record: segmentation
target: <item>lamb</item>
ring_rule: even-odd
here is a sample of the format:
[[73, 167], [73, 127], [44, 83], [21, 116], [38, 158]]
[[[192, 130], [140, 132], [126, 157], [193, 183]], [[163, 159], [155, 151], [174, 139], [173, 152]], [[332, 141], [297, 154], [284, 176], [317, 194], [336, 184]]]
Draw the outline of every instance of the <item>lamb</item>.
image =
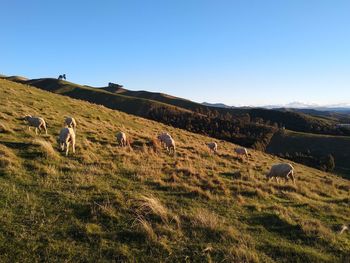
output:
[[66, 126], [70, 128], [73, 128], [76, 133], [76, 127], [77, 125], [75, 119], [72, 117], [68, 117], [70, 116], [66, 117], [64, 122], [64, 126]]
[[278, 179], [276, 178], [284, 178], [285, 180], [292, 179], [294, 184], [295, 184], [294, 169], [292, 165], [288, 163], [280, 163], [272, 166], [268, 174], [267, 175], [268, 180], [271, 180], [271, 178], [275, 178], [278, 183]]
[[120, 132], [117, 133], [116, 136], [117, 141], [121, 147], [123, 147], [127, 146], [127, 138], [125, 133], [120, 131]]
[[47, 130], [46, 123], [44, 119], [40, 117], [36, 117], [29, 115], [27, 115], [22, 118], [26, 121], [28, 121], [27, 122], [29, 126], [29, 131], [31, 127], [35, 127], [35, 133], [38, 134], [38, 129], [40, 133], [42, 128], [43, 129], [44, 129], [47, 136]]
[[207, 143], [207, 145], [209, 148], [211, 152], [217, 153], [217, 143], [215, 142], [209, 142], [211, 143]]
[[66, 156], [68, 156], [69, 148], [70, 143], [72, 146], [72, 152], [75, 153], [75, 147], [76, 137], [73, 128], [65, 127], [61, 129], [60, 134], [58, 140], [61, 150], [62, 151], [66, 150]]
[[242, 147], [238, 147], [234, 149], [235, 153], [239, 156], [245, 155], [246, 158], [248, 158], [248, 152], [246, 148]]

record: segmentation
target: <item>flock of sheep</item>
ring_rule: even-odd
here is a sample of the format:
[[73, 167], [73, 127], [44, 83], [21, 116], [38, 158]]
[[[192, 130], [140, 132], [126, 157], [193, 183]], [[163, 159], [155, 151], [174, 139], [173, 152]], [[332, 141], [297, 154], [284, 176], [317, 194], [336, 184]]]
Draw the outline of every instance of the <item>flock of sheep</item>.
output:
[[[57, 142], [60, 147], [61, 151], [65, 151], [66, 156], [68, 156], [69, 146], [71, 145], [73, 154], [75, 151], [76, 135], [76, 131], [77, 123], [73, 117], [66, 117], [64, 122], [64, 126], [61, 130]], [[272, 166], [267, 176], [268, 180], [271, 180], [273, 177], [278, 183], [278, 179], [281, 178], [287, 180], [291, 179], [295, 184], [294, 170], [293, 166], [288, 163], [280, 163]], [[35, 127], [36, 134], [44, 130], [47, 135], [47, 127], [44, 118], [28, 115], [23, 118], [27, 123], [29, 127]], [[165, 147], [169, 153], [175, 154], [176, 150], [175, 141], [169, 133], [165, 132], [159, 134], [157, 138], [160, 141], [161, 145]], [[121, 147], [130, 146], [125, 133], [120, 131], [116, 134], [116, 138], [117, 142]], [[234, 148], [235, 153], [239, 156], [244, 156], [248, 159], [248, 152], [246, 148], [242, 147]], [[211, 142], [207, 144], [210, 151], [216, 154], [218, 150], [218, 146], [216, 142]]]

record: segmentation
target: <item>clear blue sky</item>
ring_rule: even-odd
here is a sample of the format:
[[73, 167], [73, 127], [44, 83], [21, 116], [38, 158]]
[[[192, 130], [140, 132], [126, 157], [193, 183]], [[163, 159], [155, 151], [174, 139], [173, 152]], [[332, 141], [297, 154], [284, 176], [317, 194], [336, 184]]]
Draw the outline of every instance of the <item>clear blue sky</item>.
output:
[[0, 49], [0, 73], [7, 75], [22, 75], [30, 78], [55, 77], [61, 73], [67, 73], [68, 80], [83, 84], [102, 86], [111, 81], [123, 84], [128, 89], [159, 91], [198, 101], [221, 102], [233, 105], [283, 104], [293, 101], [299, 101], [326, 104], [350, 102], [350, 1], [334, 0], [210, 0], [112, 0], [108, 1], [48, 0], [0, 0], [0, 22], [1, 26]]

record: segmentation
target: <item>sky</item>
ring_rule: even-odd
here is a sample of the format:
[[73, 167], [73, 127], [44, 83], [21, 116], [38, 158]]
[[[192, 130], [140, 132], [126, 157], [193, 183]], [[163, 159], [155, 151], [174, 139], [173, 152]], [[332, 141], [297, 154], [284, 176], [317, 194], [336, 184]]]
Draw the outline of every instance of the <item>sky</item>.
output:
[[200, 102], [218, 102], [230, 105], [255, 105], [284, 104], [295, 101], [320, 104], [350, 103], [350, 1], [346, 0], [160, 0], [73, 0], [30, 0], [0, 0], [0, 23], [1, 27], [0, 46], [0, 74], [25, 76], [29, 78], [54, 77], [65, 73], [69, 81], [94, 86], [105, 86], [109, 82], [121, 83], [126, 89], [156, 91], [166, 93]]

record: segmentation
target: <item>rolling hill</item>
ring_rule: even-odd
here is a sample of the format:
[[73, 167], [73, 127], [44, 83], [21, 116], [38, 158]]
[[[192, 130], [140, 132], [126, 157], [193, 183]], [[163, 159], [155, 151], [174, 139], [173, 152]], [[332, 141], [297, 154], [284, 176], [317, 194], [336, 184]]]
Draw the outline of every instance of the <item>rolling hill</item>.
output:
[[[249, 160], [241, 160], [234, 155], [232, 150], [236, 145], [219, 140], [219, 153], [215, 155], [210, 154], [205, 144], [213, 139], [101, 106], [51, 93], [29, 86], [0, 79], [1, 102], [0, 107], [0, 262], [343, 262], [348, 262], [350, 253], [350, 232], [338, 235], [339, 227], [350, 222], [349, 181], [333, 175], [295, 163], [297, 181], [295, 186], [290, 182], [266, 182], [265, 173], [273, 163], [284, 161], [280, 158], [251, 149]], [[73, 115], [78, 122], [77, 133], [77, 153], [66, 157], [57, 150], [56, 138], [66, 115]], [[20, 117], [26, 114], [39, 115], [47, 119], [49, 134], [36, 136], [34, 132], [28, 130]], [[165, 130], [171, 133], [177, 142], [177, 156], [170, 156], [153, 140], [158, 133]], [[117, 148], [114, 136], [119, 129], [125, 131], [131, 139], [131, 148]]]
[[[49, 78], [38, 79], [23, 81], [19, 79], [21, 83], [31, 85], [46, 90], [76, 98], [80, 98], [92, 102], [98, 103], [110, 108], [121, 110], [128, 113], [135, 114], [132, 110], [125, 105], [118, 105], [119, 101], [116, 101], [115, 98], [122, 98], [123, 101], [133, 98], [138, 100], [130, 101], [125, 104], [133, 104], [134, 108], [141, 108], [142, 113], [148, 112], [141, 104], [147, 104], [150, 106], [153, 102], [156, 106], [158, 101], [167, 110], [167, 106], [175, 106], [177, 109], [188, 110], [194, 113], [199, 113], [211, 117], [226, 118], [232, 120], [240, 120], [247, 121], [247, 116], [250, 122], [267, 122], [271, 124], [276, 124], [290, 130], [304, 132], [310, 132], [324, 134], [338, 134], [338, 130], [333, 127], [338, 123], [338, 119], [328, 116], [313, 115], [302, 112], [278, 109], [278, 110], [259, 108], [223, 108], [205, 105], [188, 100], [161, 93], [144, 91], [133, 91], [122, 88], [106, 87], [96, 88], [88, 86], [83, 86], [66, 81]], [[111, 102], [106, 96], [106, 93], [112, 96]], [[8, 79], [16, 81], [17, 77], [8, 77]], [[99, 98], [104, 95], [104, 100]], [[99, 94], [98, 98], [94, 97]], [[94, 96], [91, 96], [92, 92]]]
[[[323, 168], [326, 156], [332, 155], [335, 159], [335, 172], [349, 178], [350, 174], [350, 162], [348, 162], [348, 148], [335, 148], [328, 143], [327, 136], [335, 136], [339, 146], [348, 144], [345, 136], [350, 136], [350, 130], [336, 127], [336, 123], [349, 122], [349, 116], [345, 114], [306, 110], [287, 109], [283, 108], [274, 110], [261, 108], [231, 108], [227, 109], [207, 106], [184, 99], [164, 94], [145, 91], [131, 91], [116, 85], [98, 88], [80, 85], [66, 81], [49, 78], [34, 79], [30, 80], [20, 76], [2, 77], [6, 79], [33, 86], [52, 92], [87, 101], [146, 118], [179, 128], [250, 147], [264, 151], [268, 148], [270, 153], [293, 156], [293, 160], [318, 168]], [[285, 133], [283, 137], [285, 143], [279, 139], [280, 130], [278, 127], [295, 132], [308, 133], [310, 137], [315, 136], [320, 146], [317, 151], [310, 151], [313, 144], [304, 139], [305, 147], [301, 144], [296, 153], [296, 147], [288, 147], [292, 144], [287, 142], [294, 138], [288, 138], [289, 132]], [[294, 156], [300, 153], [304, 153], [308, 149], [308, 156]], [[273, 146], [277, 140], [282, 147]], [[328, 135], [323, 137], [316, 136], [319, 134]]]

